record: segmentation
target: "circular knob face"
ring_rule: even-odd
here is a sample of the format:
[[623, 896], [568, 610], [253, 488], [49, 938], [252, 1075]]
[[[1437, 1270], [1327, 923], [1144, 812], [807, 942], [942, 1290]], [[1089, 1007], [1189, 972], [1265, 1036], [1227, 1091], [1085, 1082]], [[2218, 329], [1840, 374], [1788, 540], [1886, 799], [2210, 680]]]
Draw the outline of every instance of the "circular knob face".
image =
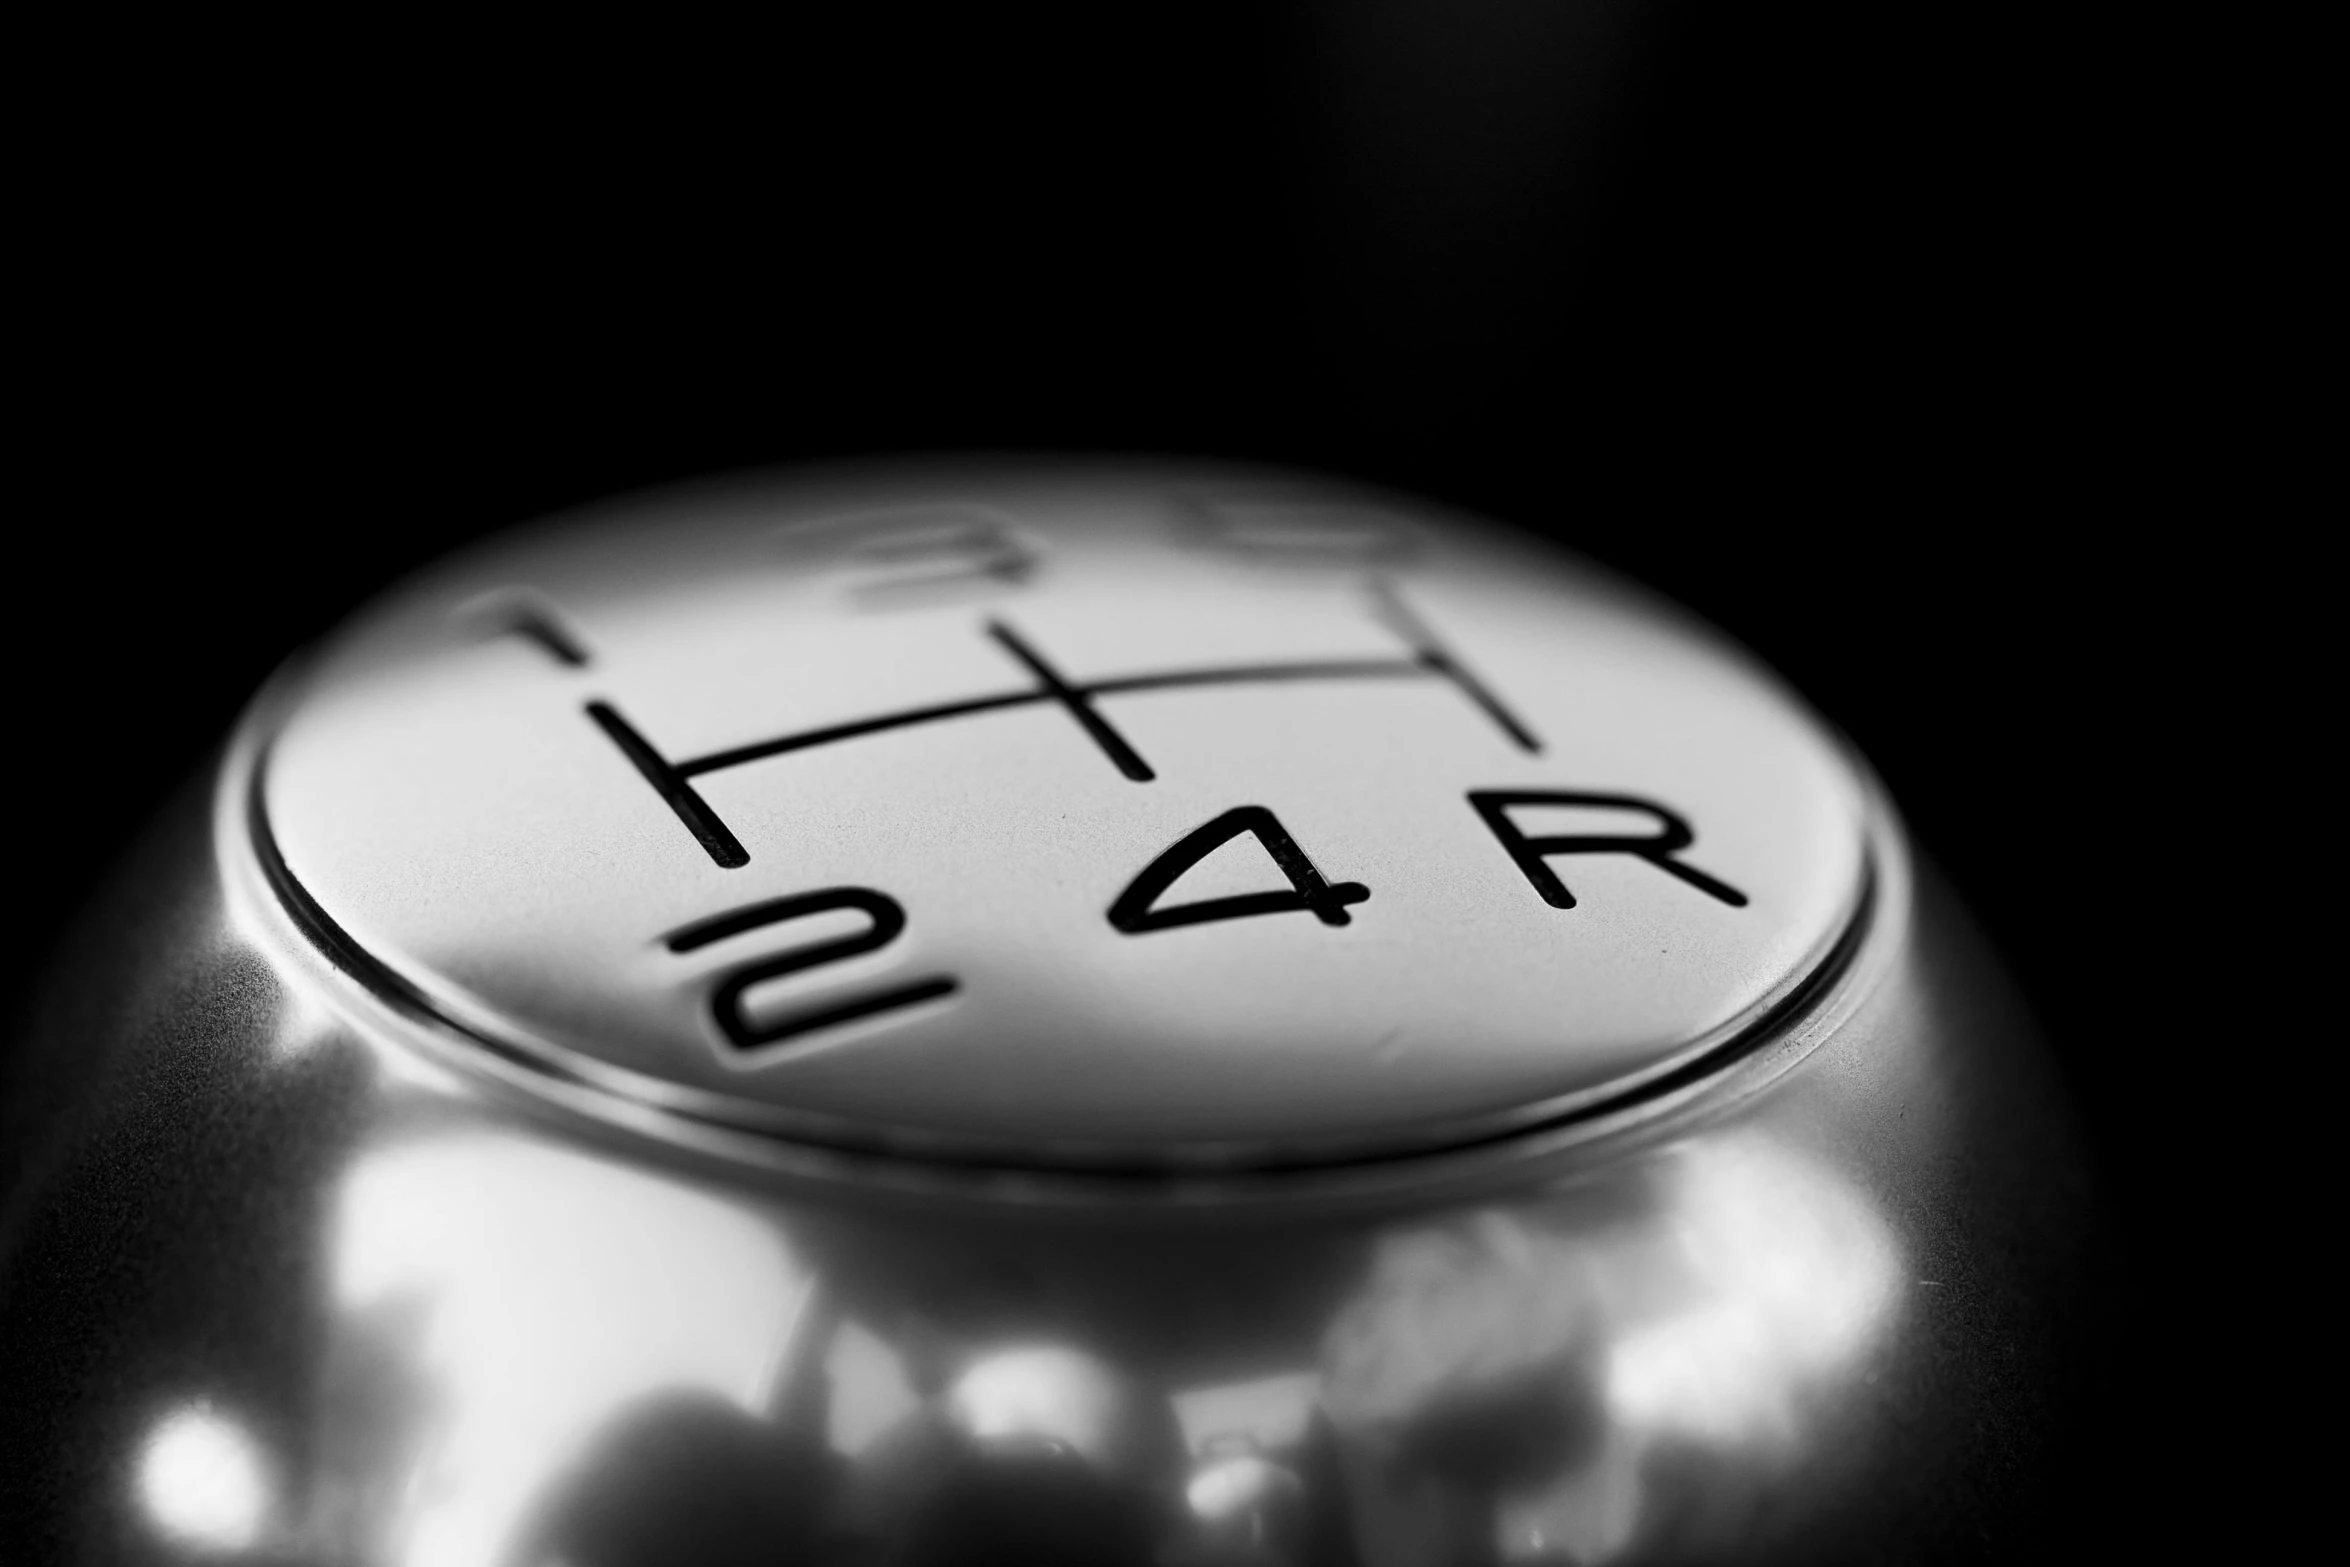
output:
[[261, 848], [347, 943], [464, 1031], [618, 1093], [741, 1127], [1038, 1165], [1360, 1157], [1469, 1139], [1615, 1101], [1735, 1040], [1824, 962], [1855, 915], [1867, 875], [1864, 792], [1834, 741], [1766, 674], [1703, 630], [1568, 559], [1412, 505], [1294, 479], [1177, 471], [801, 481], [662, 498], [493, 544], [411, 583], [348, 626], [318, 659], [265, 751], [255, 795]]

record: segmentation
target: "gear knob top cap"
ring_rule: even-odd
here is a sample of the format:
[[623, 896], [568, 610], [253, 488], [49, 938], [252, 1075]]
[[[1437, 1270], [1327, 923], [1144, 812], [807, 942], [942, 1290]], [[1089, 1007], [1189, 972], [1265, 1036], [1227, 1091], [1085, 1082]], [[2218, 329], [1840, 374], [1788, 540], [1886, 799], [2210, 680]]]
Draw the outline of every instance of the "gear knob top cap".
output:
[[1442, 1148], [1617, 1107], [1734, 1049], [1830, 963], [1869, 897], [1869, 794], [1838, 742], [1763, 670], [1699, 626], [1597, 572], [1429, 512], [1298, 481], [1058, 474], [808, 482], [616, 512], [501, 542], [434, 570], [357, 619], [304, 670], [262, 740], [248, 815], [282, 893], [387, 984], [479, 1046], [546, 1077], [671, 1118], [814, 1141], [1032, 1167], [1300, 1166]]

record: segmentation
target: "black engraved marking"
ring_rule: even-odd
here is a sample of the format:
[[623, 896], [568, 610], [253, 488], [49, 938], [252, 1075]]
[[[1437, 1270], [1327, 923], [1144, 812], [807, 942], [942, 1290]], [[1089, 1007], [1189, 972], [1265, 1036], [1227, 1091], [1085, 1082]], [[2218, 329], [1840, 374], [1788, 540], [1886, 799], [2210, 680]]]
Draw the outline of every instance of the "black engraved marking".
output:
[[[786, 735], [673, 764], [678, 775], [688, 778], [765, 758], [904, 727], [986, 712], [1059, 700], [1055, 692], [1030, 689], [905, 710]], [[1110, 678], [1069, 687], [1085, 697], [1209, 685], [1362, 678], [1374, 679], [1423, 678], [1428, 674], [1415, 660], [1365, 659], [1200, 669]]]
[[[1008, 625], [988, 622], [988, 633], [1038, 680], [1034, 687], [876, 715], [783, 735], [672, 763], [660, 762], [662, 772], [646, 771], [657, 787], [767, 758], [897, 729], [1048, 702], [1063, 705], [1128, 778], [1148, 782], [1155, 771], [1099, 712], [1095, 697], [1218, 685], [1336, 680], [1438, 678], [1462, 692], [1524, 749], [1538, 753], [1541, 745], [1383, 584], [1375, 588], [1381, 621], [1412, 646], [1411, 658], [1349, 658], [1183, 669], [1118, 676], [1084, 682], [1067, 680]], [[703, 818], [715, 823], [706, 806], [699, 806]]]
[[668, 951], [683, 954], [755, 929], [837, 909], [852, 909], [865, 914], [870, 924], [864, 932], [794, 950], [786, 966], [773, 970], [769, 977], [876, 949], [895, 939], [907, 924], [902, 906], [886, 894], [867, 888], [838, 887], [766, 900], [686, 925], [661, 938]]
[[918, 514], [893, 522], [897, 531], [861, 542], [855, 553], [860, 560], [913, 568], [904, 574], [854, 585], [851, 595], [862, 602], [880, 607], [898, 599], [931, 597], [943, 589], [1021, 587], [1035, 574], [1040, 559], [1032, 546], [996, 520], [949, 512], [934, 517]]
[[986, 628], [993, 639], [1032, 672], [1045, 693], [1062, 705], [1129, 780], [1149, 781], [1155, 777], [1153, 770], [1095, 708], [1086, 689], [1069, 685], [1051, 665], [1003, 622], [991, 621]]
[[[1640, 859], [1733, 908], [1746, 906], [1746, 894], [1672, 856], [1694, 843], [1694, 834], [1682, 816], [1661, 805], [1633, 796], [1559, 791], [1470, 791], [1468, 800], [1546, 903], [1555, 908], [1572, 909], [1577, 901], [1546, 862], [1549, 855], [1619, 853]], [[1601, 807], [1644, 812], [1657, 820], [1660, 830], [1650, 838], [1613, 835], [1565, 835], [1526, 837], [1507, 814], [1511, 808], [1531, 805]]]
[[581, 638], [552, 607], [528, 592], [515, 591], [491, 594], [461, 607], [456, 614], [477, 624], [486, 640], [510, 635], [531, 642], [563, 666], [580, 669], [591, 663], [591, 654]]
[[612, 707], [603, 701], [589, 701], [584, 710], [623, 752], [721, 868], [739, 868], [749, 862], [747, 851], [686, 780], [686, 776], [668, 762]]
[[1053, 700], [1049, 693], [1027, 690], [887, 714], [782, 736], [679, 763], [675, 767], [680, 776], [691, 777], [774, 756], [879, 732], [977, 713]]
[[[1356, 882], [1328, 883], [1268, 808], [1251, 805], [1227, 811], [1183, 837], [1153, 860], [1119, 895], [1108, 911], [1109, 923], [1122, 933], [1133, 934], [1219, 920], [1293, 911], [1311, 911], [1327, 925], [1342, 926], [1351, 922], [1345, 906], [1367, 900], [1370, 890]], [[1253, 833], [1291, 885], [1291, 890], [1231, 896], [1166, 907], [1153, 906], [1172, 884], [1214, 850], [1241, 833]]]
[[[751, 1049], [952, 994], [959, 988], [955, 979], [941, 976], [888, 991], [874, 993], [831, 1007], [794, 1012], [754, 1027], [739, 1012], [741, 990], [732, 979], [713, 996], [714, 1016], [732, 1044], [741, 1049]], [[744, 979], [744, 987], [767, 975], [752, 974]]]
[[1078, 688], [1086, 695], [1105, 695], [1172, 688], [1232, 684], [1322, 680], [1414, 678], [1427, 673], [1416, 661], [1396, 659], [1352, 659], [1185, 670], [1113, 678], [1092, 682]]
[[1378, 617], [1411, 647], [1420, 666], [1450, 682], [1502, 729], [1519, 748], [1529, 754], [1540, 754], [1543, 744], [1470, 669], [1455, 657], [1427, 623], [1408, 607], [1392, 584], [1382, 579], [1371, 586]]
[[670, 951], [682, 954], [757, 929], [836, 910], [853, 910], [867, 916], [866, 930], [807, 944], [730, 970], [710, 997], [713, 1020], [734, 1048], [747, 1051], [844, 1023], [951, 994], [959, 985], [951, 976], [935, 976], [829, 1005], [795, 1009], [762, 1023], [754, 1023], [743, 1012], [742, 999], [751, 986], [880, 949], [898, 938], [906, 924], [903, 907], [887, 895], [868, 888], [840, 887], [765, 901], [683, 927], [663, 939]]
[[1186, 531], [1199, 546], [1231, 554], [1256, 565], [1336, 569], [1398, 562], [1410, 556], [1418, 540], [1403, 519], [1370, 508], [1325, 502], [1224, 501], [1192, 500], [1193, 523]]

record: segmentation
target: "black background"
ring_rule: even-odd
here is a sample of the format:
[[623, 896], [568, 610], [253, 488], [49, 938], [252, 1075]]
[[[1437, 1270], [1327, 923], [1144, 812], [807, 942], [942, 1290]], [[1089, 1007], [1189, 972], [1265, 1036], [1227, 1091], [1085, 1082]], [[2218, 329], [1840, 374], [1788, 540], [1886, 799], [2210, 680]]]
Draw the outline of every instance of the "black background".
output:
[[[395, 575], [487, 530], [616, 490], [742, 465], [932, 449], [1197, 452], [1304, 464], [1411, 488], [1551, 534], [1680, 598], [1759, 651], [1857, 740], [2016, 970], [2054, 1038], [2126, 1241], [2143, 1263], [2183, 1196], [2163, 1169], [2168, 1065], [2190, 1031], [2187, 955], [2139, 815], [2149, 776], [2203, 698], [2177, 666], [2156, 518], [2197, 503], [2200, 454], [2162, 415], [2185, 343], [2161, 267], [2156, 191], [2177, 174], [2163, 127], [2130, 92], [2135, 34], [2076, 9], [1331, 0], [1120, 13], [1116, 26], [873, 11], [856, 27], [765, 34], [440, 30], [390, 20], [311, 35], [219, 24], [61, 41], [17, 196], [25, 413], [8, 655], [15, 774], [35, 827], [12, 846], [11, 988], [21, 994], [68, 911], [168, 792], [194, 771], [270, 667]], [[2083, 1516], [2122, 1495], [2140, 1391], [2121, 1375], [2106, 1426], [2078, 1450]]]

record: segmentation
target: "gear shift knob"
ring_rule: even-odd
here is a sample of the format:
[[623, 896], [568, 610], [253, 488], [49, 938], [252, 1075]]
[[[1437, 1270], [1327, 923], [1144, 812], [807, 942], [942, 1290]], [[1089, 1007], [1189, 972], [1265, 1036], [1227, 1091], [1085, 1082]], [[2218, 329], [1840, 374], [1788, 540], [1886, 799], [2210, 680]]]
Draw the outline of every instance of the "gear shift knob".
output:
[[1864, 1557], [2000, 1503], [2000, 1470], [2061, 1347], [2082, 1176], [2048, 1073], [2010, 994], [1860, 761], [1765, 669], [1675, 609], [1576, 560], [1423, 503], [1263, 470], [1032, 465], [750, 478], [639, 499], [487, 543], [397, 588], [272, 682], [233, 735], [203, 803], [166, 821], [126, 872], [139, 891], [93, 921], [23, 1056], [71, 1105], [8, 1211], [5, 1348], [46, 1444], [32, 1511], [69, 1558], [459, 1563], [1016, 1560], [1393, 1565]]

